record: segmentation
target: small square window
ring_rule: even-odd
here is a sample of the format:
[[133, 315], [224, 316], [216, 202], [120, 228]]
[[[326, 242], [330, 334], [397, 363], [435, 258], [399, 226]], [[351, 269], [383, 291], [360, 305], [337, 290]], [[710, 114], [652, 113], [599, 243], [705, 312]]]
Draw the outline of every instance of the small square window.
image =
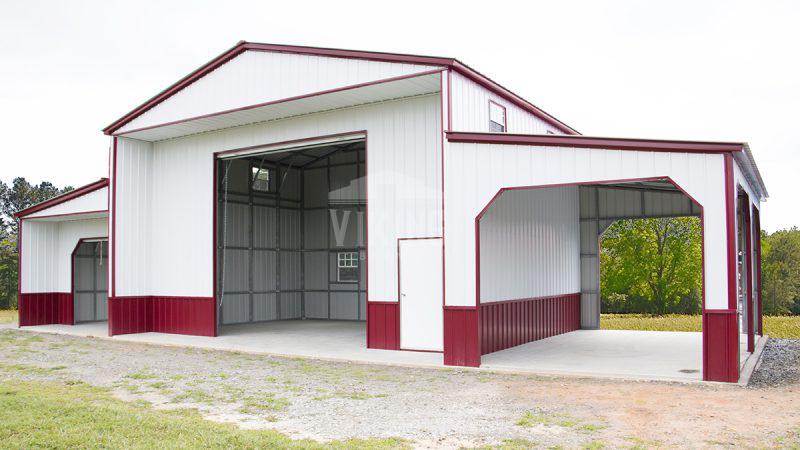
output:
[[489, 101], [489, 124], [491, 132], [506, 132], [507, 129], [506, 124], [506, 108], [492, 101]]
[[340, 282], [358, 282], [359, 276], [358, 269], [359, 265], [359, 256], [358, 252], [339, 252], [337, 255], [337, 280]]
[[271, 192], [271, 170], [267, 168], [251, 167], [252, 177], [252, 190], [262, 192]]

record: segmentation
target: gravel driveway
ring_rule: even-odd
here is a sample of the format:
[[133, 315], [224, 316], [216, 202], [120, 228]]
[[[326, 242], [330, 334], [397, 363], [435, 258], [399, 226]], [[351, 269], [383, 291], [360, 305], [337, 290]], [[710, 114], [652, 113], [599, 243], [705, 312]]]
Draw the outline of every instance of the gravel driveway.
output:
[[[307, 437], [323, 441], [351, 437], [402, 437], [421, 447], [470, 447], [514, 443], [534, 447], [645, 447], [772, 446], [792, 438], [800, 428], [800, 385], [797, 380], [799, 347], [796, 341], [775, 341], [756, 376], [758, 386], [750, 389], [718, 384], [687, 384], [528, 376], [453, 369], [422, 369], [283, 358], [218, 351], [154, 346], [101, 339], [41, 334], [7, 329], [0, 332], [0, 378], [75, 380], [111, 388], [120, 399], [149, 402], [156, 408], [196, 408], [210, 420], [233, 422], [243, 427], [270, 427], [294, 437]], [[761, 374], [780, 364], [780, 358], [794, 358], [793, 376], [765, 388], [777, 378]]]

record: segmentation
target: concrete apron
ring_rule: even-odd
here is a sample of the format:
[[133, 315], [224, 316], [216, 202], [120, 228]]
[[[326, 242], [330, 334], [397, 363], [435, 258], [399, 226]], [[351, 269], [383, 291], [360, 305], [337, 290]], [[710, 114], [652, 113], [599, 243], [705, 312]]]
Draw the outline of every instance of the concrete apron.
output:
[[[452, 369], [486, 372], [559, 377], [593, 378], [617, 380], [677, 382], [690, 384], [714, 382], [703, 382], [700, 378], [673, 376], [661, 374], [597, 372], [579, 365], [561, 370], [531, 365], [522, 360], [522, 364], [493, 364], [490, 357], [496, 354], [484, 355], [481, 368], [443, 366], [441, 353], [368, 349], [364, 346], [365, 338], [341, 351], [332, 352], [318, 351], [309, 352], [302, 349], [266, 349], [259, 345], [243, 345], [225, 340], [225, 335], [217, 337], [208, 337], [155, 333], [128, 334], [108, 337], [102, 323], [94, 323], [74, 326], [62, 325], [47, 325], [18, 328], [14, 323], [0, 328], [15, 328], [21, 331], [94, 338], [120, 342], [126, 342], [168, 347], [189, 348], [198, 348], [292, 358], [302, 357], [332, 362], [342, 362], [415, 368]], [[755, 351], [751, 354], [744, 354], [739, 385], [746, 386], [760, 359], [768, 337], [764, 336], [757, 339]], [[548, 344], [549, 340], [568, 335], [561, 335], [505, 350], [505, 352], [527, 346]], [[621, 330], [579, 330], [585, 332], [604, 332]], [[303, 333], [294, 333], [292, 341], [297, 342], [297, 335]], [[237, 333], [245, 338], [250, 333]], [[258, 333], [253, 333], [252, 339], [257, 337]], [[638, 332], [642, 333], [661, 333], [659, 332]], [[299, 321], [286, 321], [297, 324]]]

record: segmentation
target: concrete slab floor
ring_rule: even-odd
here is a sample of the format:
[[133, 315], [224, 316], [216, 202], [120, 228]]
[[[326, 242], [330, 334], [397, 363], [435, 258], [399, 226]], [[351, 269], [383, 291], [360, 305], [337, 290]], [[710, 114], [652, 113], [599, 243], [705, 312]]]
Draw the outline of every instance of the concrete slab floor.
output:
[[[539, 374], [595, 376], [617, 378], [695, 382], [702, 379], [702, 333], [614, 330], [580, 330], [526, 344], [483, 356], [481, 369]], [[301, 357], [371, 363], [432, 367], [443, 367], [442, 353], [366, 349], [366, 327], [364, 322], [309, 320], [236, 325], [222, 327], [218, 337], [208, 337], [158, 333], [145, 333], [114, 336], [112, 340], [175, 346], [258, 353], [294, 357]], [[74, 325], [48, 325], [23, 327], [27, 330], [62, 334], [108, 338], [107, 321]], [[740, 360], [743, 366], [749, 355], [746, 351], [746, 336], [741, 337], [742, 352]]]
[[700, 381], [702, 377], [702, 334], [698, 332], [677, 332], [610, 330], [580, 330], [482, 356], [482, 367], [490, 369], [525, 370], [554, 374], [572, 374], [593, 376], [689, 381]]

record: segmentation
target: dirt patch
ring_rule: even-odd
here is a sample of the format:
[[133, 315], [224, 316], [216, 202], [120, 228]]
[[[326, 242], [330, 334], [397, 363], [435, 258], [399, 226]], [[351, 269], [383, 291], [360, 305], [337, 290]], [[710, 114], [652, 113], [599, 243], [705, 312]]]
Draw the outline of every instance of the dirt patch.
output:
[[644, 447], [783, 446], [792, 439], [800, 421], [800, 385], [790, 382], [766, 389], [713, 384], [687, 384], [528, 376], [452, 369], [418, 369], [361, 364], [336, 363], [194, 349], [172, 348], [78, 337], [37, 334], [3, 329], [0, 334], [0, 378], [47, 379], [112, 387], [117, 396], [129, 401], [145, 401], [157, 408], [195, 407], [207, 418], [251, 428], [271, 428], [296, 437], [307, 437], [323, 441], [353, 437], [398, 437], [408, 439], [421, 447], [467, 447], [504, 444], [509, 447]]

